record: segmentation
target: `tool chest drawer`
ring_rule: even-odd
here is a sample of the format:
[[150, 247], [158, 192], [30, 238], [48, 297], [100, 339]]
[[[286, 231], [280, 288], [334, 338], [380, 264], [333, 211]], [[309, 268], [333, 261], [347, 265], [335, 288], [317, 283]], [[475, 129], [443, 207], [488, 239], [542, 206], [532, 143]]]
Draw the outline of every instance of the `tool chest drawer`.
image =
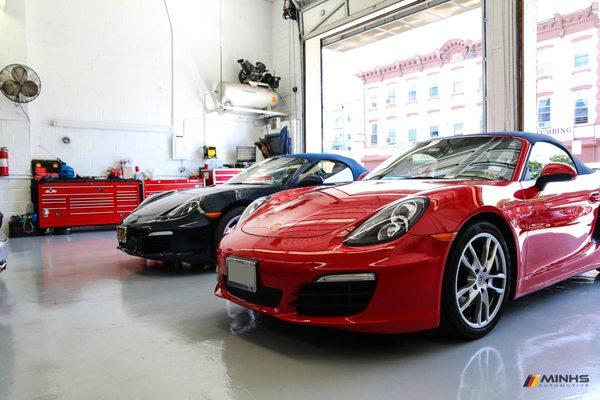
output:
[[141, 182], [133, 181], [67, 181], [35, 182], [37, 195], [36, 204], [40, 228], [72, 227], [79, 226], [110, 225], [121, 223], [139, 204], [141, 200]]

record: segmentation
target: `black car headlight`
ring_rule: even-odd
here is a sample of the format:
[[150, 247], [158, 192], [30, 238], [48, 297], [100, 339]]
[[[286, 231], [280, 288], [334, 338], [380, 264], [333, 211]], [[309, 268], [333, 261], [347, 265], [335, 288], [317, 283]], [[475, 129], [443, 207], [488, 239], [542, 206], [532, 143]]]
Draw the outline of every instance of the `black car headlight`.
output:
[[268, 200], [269, 196], [264, 196], [266, 197], [261, 197], [255, 200], [249, 205], [248, 205], [244, 211], [241, 215], [237, 223], [237, 226], [241, 226], [241, 224], [261, 207], [264, 205], [267, 200]]
[[421, 217], [429, 205], [429, 199], [422, 197], [415, 197], [405, 199], [391, 204], [380, 211], [362, 224], [356, 229], [345, 239], [344, 244], [352, 246], [368, 245], [386, 242], [399, 238], [407, 232]]
[[186, 202], [175, 208], [165, 215], [168, 217], [174, 218], [178, 217], [182, 217], [189, 214], [195, 210], [198, 210], [200, 207], [200, 200], [191, 200]]

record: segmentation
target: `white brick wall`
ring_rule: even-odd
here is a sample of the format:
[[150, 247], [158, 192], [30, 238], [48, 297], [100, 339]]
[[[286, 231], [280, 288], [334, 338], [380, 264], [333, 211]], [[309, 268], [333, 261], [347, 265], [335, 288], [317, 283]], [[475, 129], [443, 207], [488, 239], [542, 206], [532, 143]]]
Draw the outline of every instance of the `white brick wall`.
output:
[[[0, 67], [13, 63], [25, 63], [35, 69], [41, 77], [43, 86], [41, 96], [25, 108], [32, 118], [30, 142], [28, 125], [20, 110], [4, 98], [0, 98], [0, 146], [8, 146], [10, 151], [11, 178], [0, 178], [0, 210], [6, 215], [25, 212], [30, 205], [29, 184], [30, 154], [37, 158], [49, 158], [37, 145], [43, 146], [69, 163], [82, 175], [100, 175], [124, 156], [156, 176], [176, 176], [180, 162], [171, 159], [171, 136], [167, 133], [61, 128], [50, 126], [52, 120], [64, 120], [170, 126], [170, 90], [171, 78], [169, 29], [162, 0], [7, 0], [7, 9], [0, 13]], [[277, 45], [277, 64], [288, 60], [287, 53], [274, 38], [272, 16], [280, 13], [281, 4], [258, 0], [168, 0], [175, 32], [175, 133], [186, 133], [193, 146], [199, 149], [204, 143], [217, 146], [221, 161], [231, 162], [236, 145], [252, 144], [263, 131], [253, 118], [229, 114], [206, 114], [206, 131], [202, 133], [205, 94], [215, 88], [221, 76], [219, 58], [221, 42], [223, 53], [223, 79], [231, 81], [237, 79], [238, 57], [273, 64], [273, 46]], [[198, 154], [193, 161], [183, 163], [194, 170], [201, 164]], [[219, 3], [222, 9], [222, 38], [219, 37]], [[61, 142], [63, 135], [72, 138], [68, 146]], [[278, 26], [286, 23], [277, 15]]]

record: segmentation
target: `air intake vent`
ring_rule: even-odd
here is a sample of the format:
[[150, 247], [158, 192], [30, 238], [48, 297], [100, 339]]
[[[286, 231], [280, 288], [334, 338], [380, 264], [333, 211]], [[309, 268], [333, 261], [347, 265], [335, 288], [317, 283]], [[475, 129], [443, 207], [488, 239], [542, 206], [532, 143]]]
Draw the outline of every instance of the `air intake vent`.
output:
[[355, 282], [327, 282], [306, 284], [296, 295], [297, 297], [296, 308], [298, 314], [310, 316], [346, 316], [358, 314], [366, 309], [373, 295], [377, 281], [357, 281]]

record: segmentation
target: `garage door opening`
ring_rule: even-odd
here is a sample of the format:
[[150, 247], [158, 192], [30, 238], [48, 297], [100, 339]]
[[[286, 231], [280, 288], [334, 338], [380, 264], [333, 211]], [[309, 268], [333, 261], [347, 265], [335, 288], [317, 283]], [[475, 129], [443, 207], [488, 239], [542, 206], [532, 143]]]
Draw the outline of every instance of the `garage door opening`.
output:
[[405, 16], [388, 16], [348, 33], [322, 40], [322, 103], [323, 151], [349, 155], [370, 168], [374, 167], [390, 155], [405, 151], [416, 142], [430, 138], [481, 132], [485, 126], [483, 109], [484, 81], [482, 29], [483, 25], [481, 0], [454, 0]]

